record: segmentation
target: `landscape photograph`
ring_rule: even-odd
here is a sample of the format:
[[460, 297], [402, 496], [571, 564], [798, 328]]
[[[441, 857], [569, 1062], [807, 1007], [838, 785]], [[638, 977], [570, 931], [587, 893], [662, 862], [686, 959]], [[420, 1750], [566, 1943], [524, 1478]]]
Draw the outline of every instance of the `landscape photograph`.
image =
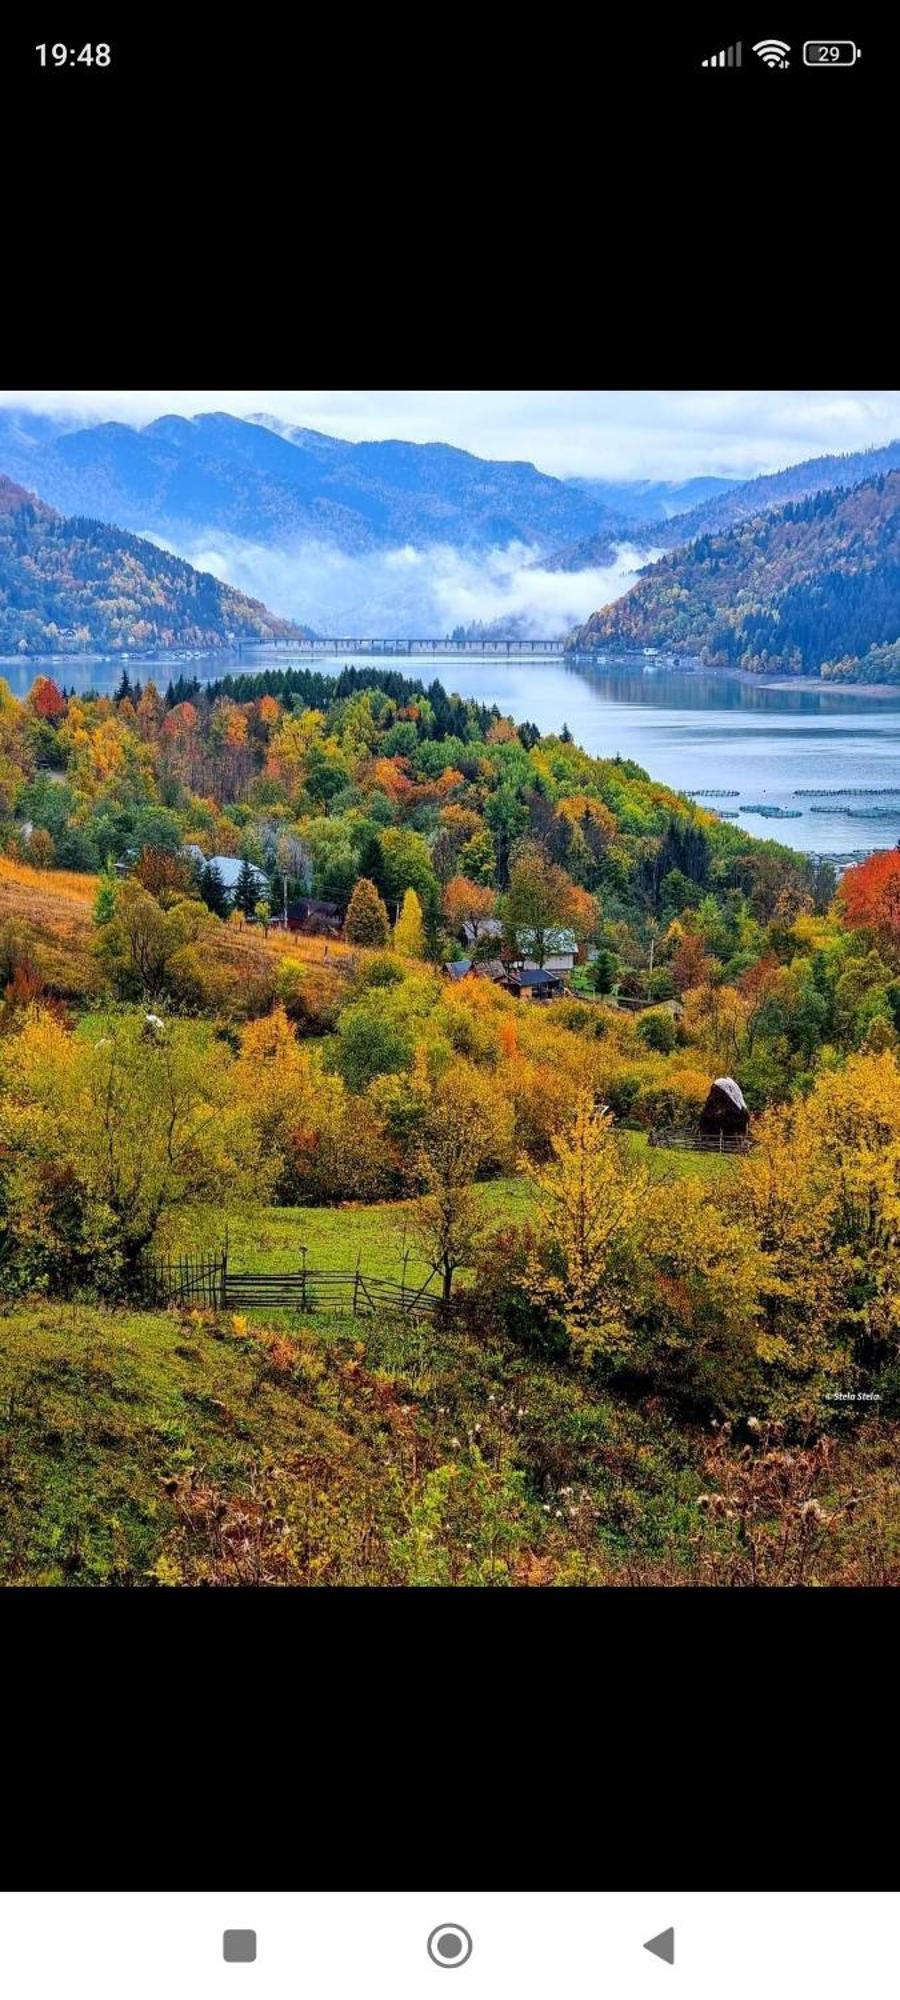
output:
[[0, 1580], [11, 1589], [883, 1588], [900, 1577], [900, 391], [86, 391], [0, 391]]

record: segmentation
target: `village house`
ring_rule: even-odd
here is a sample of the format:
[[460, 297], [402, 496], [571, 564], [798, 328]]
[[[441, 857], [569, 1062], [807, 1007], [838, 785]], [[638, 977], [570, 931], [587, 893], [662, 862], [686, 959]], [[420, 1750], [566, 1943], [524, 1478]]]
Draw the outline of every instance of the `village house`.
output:
[[[544, 960], [542, 970], [557, 973], [571, 972], [575, 965], [578, 953], [577, 941], [573, 932], [567, 929], [552, 929], [544, 933]], [[519, 930], [516, 935], [517, 947], [523, 955], [524, 970], [536, 969], [536, 961], [532, 955], [535, 941], [534, 932], [530, 930]]]
[[[244, 863], [240, 857], [217, 855], [206, 857], [196, 844], [188, 843], [181, 850], [184, 858], [190, 860], [199, 870], [208, 865], [217, 871], [227, 898], [233, 902]], [[258, 900], [267, 899], [269, 892], [269, 883], [264, 871], [254, 864], [248, 863]]]
[[560, 996], [564, 990], [561, 978], [546, 967], [527, 966], [510, 970], [507, 989], [518, 999], [541, 1003], [552, 1001]]
[[[558, 973], [571, 972], [576, 964], [578, 953], [577, 941], [573, 932], [567, 929], [553, 929], [544, 934], [545, 953], [543, 969]], [[471, 952], [477, 944], [488, 940], [499, 942], [504, 935], [504, 926], [498, 918], [481, 919], [476, 925], [467, 919], [462, 925], [461, 937]], [[521, 929], [516, 933], [516, 943], [525, 970], [539, 969], [533, 955], [535, 938], [533, 930]]]
[[741, 1089], [737, 1082], [728, 1075], [717, 1079], [713, 1082], [699, 1120], [699, 1131], [706, 1136], [722, 1136], [730, 1138], [746, 1137], [749, 1126], [749, 1111]]
[[465, 920], [461, 927], [460, 935], [464, 943], [472, 950], [477, 944], [487, 940], [498, 941], [503, 937], [503, 923], [497, 918], [484, 918], [475, 923], [470, 920]]
[[305, 897], [287, 905], [286, 928], [292, 932], [306, 932], [320, 935], [327, 934], [337, 935], [342, 926], [342, 916], [339, 906], [332, 901]]
[[445, 962], [442, 968], [445, 976], [456, 984], [469, 977], [487, 979], [507, 989], [515, 998], [543, 1002], [558, 998], [565, 990], [560, 976], [546, 968], [507, 966], [500, 960], [481, 961], [461, 960]]

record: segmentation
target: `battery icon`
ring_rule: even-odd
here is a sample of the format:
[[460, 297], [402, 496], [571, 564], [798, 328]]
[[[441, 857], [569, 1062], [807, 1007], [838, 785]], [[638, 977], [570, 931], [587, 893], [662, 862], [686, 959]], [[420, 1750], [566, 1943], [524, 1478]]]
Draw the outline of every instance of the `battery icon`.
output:
[[861, 50], [851, 41], [806, 41], [803, 46], [803, 62], [807, 65], [819, 67], [828, 67], [851, 66], [860, 58]]

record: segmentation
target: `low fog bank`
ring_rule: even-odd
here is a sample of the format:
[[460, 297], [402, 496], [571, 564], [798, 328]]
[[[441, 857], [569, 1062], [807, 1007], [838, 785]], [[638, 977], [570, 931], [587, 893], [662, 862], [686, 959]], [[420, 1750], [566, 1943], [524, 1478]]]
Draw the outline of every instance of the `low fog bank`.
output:
[[443, 544], [348, 556], [327, 543], [306, 542], [289, 551], [248, 543], [211, 531], [209, 536], [175, 544], [147, 537], [262, 602], [277, 614], [295, 619], [326, 635], [419, 638], [445, 637], [457, 626], [515, 620], [516, 635], [538, 638], [560, 637], [632, 586], [639, 568], [655, 558], [657, 552], [619, 546], [613, 565], [571, 573], [535, 569], [539, 551], [522, 543], [476, 552], [462, 551]]

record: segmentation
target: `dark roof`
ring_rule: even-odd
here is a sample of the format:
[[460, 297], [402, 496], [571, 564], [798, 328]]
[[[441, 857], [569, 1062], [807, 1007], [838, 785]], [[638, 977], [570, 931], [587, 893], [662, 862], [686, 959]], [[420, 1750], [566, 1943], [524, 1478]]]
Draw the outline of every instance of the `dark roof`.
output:
[[561, 981], [557, 975], [544, 969], [534, 968], [524, 968], [510, 973], [510, 985], [522, 987], [537, 987], [546, 985], [561, 986]]
[[337, 904], [331, 901], [311, 898], [302, 898], [288, 904], [288, 915], [301, 916], [313, 915], [332, 916], [337, 916], [341, 913]]
[[446, 975], [452, 979], [459, 980], [468, 975], [473, 970], [472, 961], [464, 959], [462, 960], [445, 962], [443, 968]]
[[508, 977], [508, 968], [501, 959], [487, 959], [475, 962], [472, 969], [477, 976], [487, 978], [495, 982], [505, 982]]

